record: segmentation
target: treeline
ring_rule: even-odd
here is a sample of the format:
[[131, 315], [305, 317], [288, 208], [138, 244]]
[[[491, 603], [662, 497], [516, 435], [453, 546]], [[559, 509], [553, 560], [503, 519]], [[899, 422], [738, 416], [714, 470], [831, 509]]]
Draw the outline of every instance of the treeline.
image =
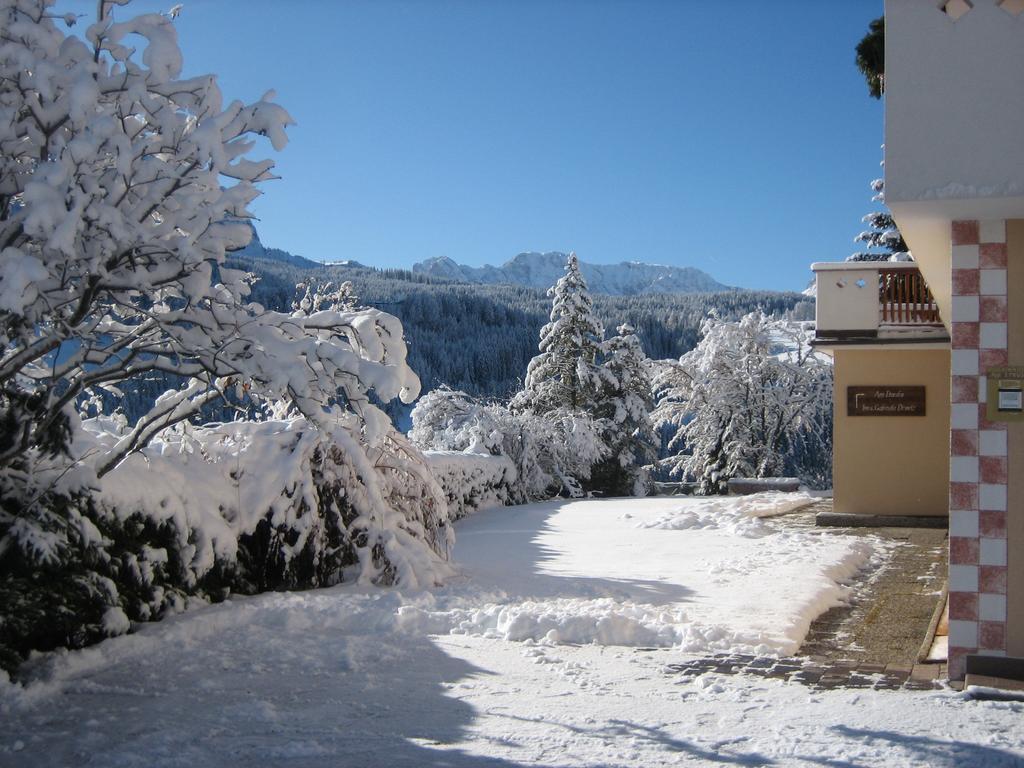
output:
[[[356, 264], [307, 267], [241, 252], [230, 259], [228, 266], [253, 272], [261, 279], [253, 286], [252, 299], [272, 309], [287, 309], [294, 296], [294, 286], [301, 281], [351, 281], [361, 302], [396, 315], [402, 322], [409, 348], [409, 362], [421, 378], [424, 393], [444, 384], [477, 397], [505, 397], [519, 388], [525, 368], [536, 351], [539, 330], [548, 320], [551, 303], [543, 291], [512, 285], [472, 285], [455, 283], [396, 269], [379, 270]], [[593, 295], [594, 311], [608, 329], [626, 322], [637, 329], [646, 354], [653, 359], [677, 358], [696, 346], [702, 321], [714, 309], [723, 320], [737, 319], [758, 308], [770, 315], [795, 319], [813, 318], [813, 304], [802, 294], [738, 290], [718, 293], [617, 296]]]

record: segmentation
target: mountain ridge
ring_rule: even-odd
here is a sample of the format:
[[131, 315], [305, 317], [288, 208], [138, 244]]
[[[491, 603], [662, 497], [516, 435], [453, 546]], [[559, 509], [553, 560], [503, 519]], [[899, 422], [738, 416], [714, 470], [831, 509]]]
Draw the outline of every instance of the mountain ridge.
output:
[[[597, 264], [580, 261], [581, 269], [592, 293], [623, 297], [658, 294], [719, 293], [738, 289], [719, 282], [698, 268], [661, 265], [636, 261], [613, 264]], [[563, 273], [568, 255], [560, 251], [541, 252], [520, 252], [499, 267], [488, 265], [477, 267], [459, 264], [446, 256], [434, 257], [414, 264], [410, 272], [422, 278], [475, 285], [512, 285], [544, 291], [554, 285]], [[262, 259], [288, 264], [304, 271], [334, 267], [349, 268], [371, 268], [352, 260], [320, 262], [277, 248], [268, 247], [263, 244], [255, 227], [250, 224], [252, 232], [251, 242], [231, 255], [236, 259]]]
[[[580, 267], [591, 291], [614, 296], [623, 296], [662, 293], [710, 293], [728, 291], [734, 289], [719, 282], [703, 271], [694, 267], [677, 267], [633, 261], [625, 261], [615, 264], [597, 264], [580, 261]], [[413, 264], [412, 273], [474, 284], [506, 284], [545, 289], [554, 284], [563, 274], [568, 255], [558, 251], [545, 252], [522, 252], [498, 267], [491, 265], [476, 267], [459, 264], [447, 256], [435, 257]]]

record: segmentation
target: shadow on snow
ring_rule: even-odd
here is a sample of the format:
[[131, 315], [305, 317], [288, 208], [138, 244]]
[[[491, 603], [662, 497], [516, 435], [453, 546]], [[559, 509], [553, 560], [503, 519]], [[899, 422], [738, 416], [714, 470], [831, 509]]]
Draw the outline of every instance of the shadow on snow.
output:
[[[682, 603], [693, 597], [694, 591], [685, 586], [651, 579], [621, 579], [574, 575], [570, 572], [560, 573], [553, 567], [561, 553], [542, 543], [546, 534], [552, 531], [551, 520], [564, 506], [577, 500], [558, 500], [519, 507], [507, 507], [488, 510], [457, 522], [457, 541], [454, 555], [457, 565], [468, 567], [473, 573], [474, 580], [480, 587], [497, 589], [522, 598], [545, 599], [564, 597], [591, 599], [606, 598], [658, 605]], [[505, 517], [507, 523], [500, 526], [494, 524], [494, 516]], [[494, 574], [494, 583], [486, 583], [489, 574]]]
[[[490, 673], [444, 653], [430, 639], [401, 634], [341, 633], [284, 618], [277, 627], [262, 624], [256, 632], [243, 615], [238, 625], [219, 629], [196, 641], [161, 642], [156, 656], [147, 642], [141, 650], [113, 655], [97, 669], [65, 675], [60, 691], [28, 709], [6, 713], [0, 720], [0, 764], [29, 768], [58, 765], [217, 768], [287, 765], [291, 768], [426, 766], [517, 768], [517, 761], [477, 755], [446, 747], [474, 737], [468, 732], [478, 713], [471, 705], [452, 696], [452, 690]], [[502, 740], [502, 747], [515, 753], [515, 735]], [[147, 635], [166, 627], [153, 625]], [[201, 612], [178, 618], [188, 621]]]

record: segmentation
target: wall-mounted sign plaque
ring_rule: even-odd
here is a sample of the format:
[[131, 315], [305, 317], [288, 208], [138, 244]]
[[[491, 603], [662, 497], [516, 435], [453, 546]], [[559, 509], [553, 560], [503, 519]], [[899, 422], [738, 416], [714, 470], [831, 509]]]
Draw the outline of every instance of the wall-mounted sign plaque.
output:
[[926, 416], [926, 386], [886, 385], [876, 386], [847, 386], [847, 416]]
[[1024, 366], [990, 368], [986, 372], [986, 418], [990, 421], [1024, 421]]

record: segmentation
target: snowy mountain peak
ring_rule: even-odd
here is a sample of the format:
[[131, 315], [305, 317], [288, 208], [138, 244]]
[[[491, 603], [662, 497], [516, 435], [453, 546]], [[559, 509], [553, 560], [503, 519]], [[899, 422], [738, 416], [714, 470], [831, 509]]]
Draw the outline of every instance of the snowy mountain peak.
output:
[[507, 268], [511, 267], [528, 268], [538, 265], [549, 266], [556, 266], [564, 270], [565, 265], [568, 258], [568, 254], [561, 252], [554, 251], [545, 253], [539, 252], [522, 252], [506, 262], [503, 266]]
[[[697, 293], [729, 290], [729, 286], [719, 283], [706, 273], [696, 268], [664, 266], [633, 261], [610, 265], [580, 262], [580, 267], [592, 292], [613, 295], [631, 295], [657, 293]], [[499, 267], [488, 265], [477, 267], [462, 265], [445, 256], [431, 258], [413, 265], [413, 272], [429, 276], [478, 284], [511, 284], [543, 289], [550, 287], [563, 275], [568, 255], [561, 251], [519, 253]]]
[[463, 268], [453, 260], [446, 256], [438, 256], [429, 259], [421, 263], [425, 268], [423, 271], [431, 276], [456, 280], [462, 280], [464, 277], [462, 272]]

